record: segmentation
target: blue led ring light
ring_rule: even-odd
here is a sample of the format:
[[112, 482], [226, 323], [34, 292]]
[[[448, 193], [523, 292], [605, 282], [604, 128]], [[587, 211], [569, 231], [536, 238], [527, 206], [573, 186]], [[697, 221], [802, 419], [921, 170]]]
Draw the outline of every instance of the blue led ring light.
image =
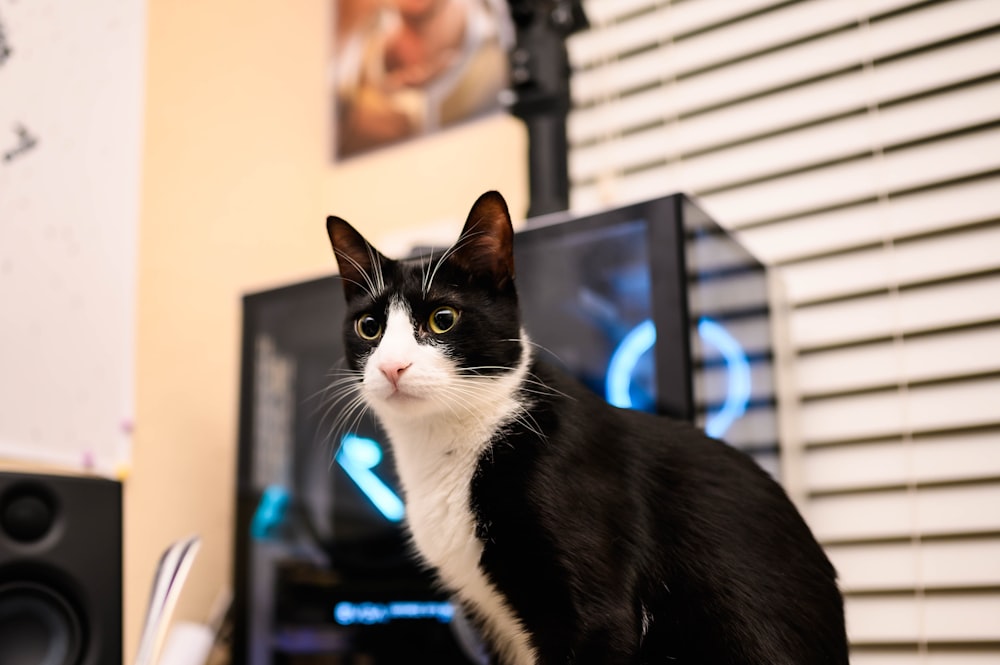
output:
[[[724, 358], [727, 374], [727, 385], [726, 396], [722, 409], [708, 415], [705, 432], [713, 437], [722, 437], [735, 421], [744, 415], [751, 393], [751, 377], [749, 363], [745, 352], [739, 343], [722, 325], [704, 316], [698, 323], [698, 332], [704, 342], [714, 347]], [[635, 369], [641, 357], [652, 349], [656, 340], [656, 331], [653, 321], [647, 319], [627, 333], [613, 353], [608, 366], [606, 380], [606, 398], [609, 403], [624, 408], [632, 408], [630, 388]]]

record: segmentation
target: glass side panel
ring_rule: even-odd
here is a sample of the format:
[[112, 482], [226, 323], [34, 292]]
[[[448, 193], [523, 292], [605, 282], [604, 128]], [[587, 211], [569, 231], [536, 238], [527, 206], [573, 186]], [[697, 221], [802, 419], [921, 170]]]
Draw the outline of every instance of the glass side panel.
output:
[[653, 411], [655, 407], [655, 363], [652, 351], [650, 261], [645, 222], [638, 220], [579, 232], [571, 231], [528, 234], [518, 238], [515, 259], [520, 302], [525, 327], [540, 356], [563, 367], [594, 391], [616, 405]]
[[687, 203], [684, 212], [689, 307], [692, 321], [691, 341], [697, 421], [710, 434], [746, 451], [774, 476], [778, 476], [778, 438], [773, 363], [770, 298], [766, 268], [731, 235], [723, 230], [694, 205]]

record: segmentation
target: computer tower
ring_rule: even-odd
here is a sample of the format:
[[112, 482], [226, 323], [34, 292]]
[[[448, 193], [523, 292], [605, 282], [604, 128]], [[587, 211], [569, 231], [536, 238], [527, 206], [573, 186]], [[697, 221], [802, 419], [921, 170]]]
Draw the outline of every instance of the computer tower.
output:
[[[373, 419], [346, 414], [328, 390], [343, 359], [341, 323], [345, 308], [338, 278], [330, 277], [245, 296], [244, 309], [236, 538], [234, 663], [250, 665], [309, 663], [378, 663], [423, 662], [453, 663], [482, 662], [473, 632], [426, 572], [411, 559], [402, 525], [404, 513], [387, 439]], [[766, 468], [777, 475], [778, 441], [773, 368], [771, 307], [766, 269], [686, 197], [675, 195], [576, 218], [564, 213], [530, 221], [515, 237], [516, 280], [525, 327], [540, 356], [563, 367], [613, 404], [696, 421], [711, 434], [749, 452]]]

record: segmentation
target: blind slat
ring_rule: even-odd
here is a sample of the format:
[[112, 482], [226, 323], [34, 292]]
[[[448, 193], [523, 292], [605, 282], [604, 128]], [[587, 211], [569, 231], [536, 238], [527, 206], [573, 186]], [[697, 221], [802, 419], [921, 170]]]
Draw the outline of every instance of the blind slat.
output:
[[1000, 320], [1000, 275], [989, 275], [954, 282], [930, 285], [902, 291], [897, 299], [892, 303], [887, 293], [795, 309], [789, 320], [790, 337], [795, 349], [800, 350], [889, 336], [896, 330], [903, 334], [950, 327], [969, 325]]
[[843, 590], [850, 593], [923, 588], [930, 589], [951, 589], [1000, 586], [1000, 538], [979, 538], [973, 539], [926, 541], [916, 548], [912, 542], [901, 542], [855, 545], [835, 545], [827, 547], [827, 552], [837, 571]]
[[669, 9], [665, 7], [659, 10], [643, 14], [637, 19], [618, 23], [606, 28], [599, 28], [578, 34], [567, 40], [567, 48], [570, 60], [577, 68], [607, 59], [615, 58], [620, 54], [651, 45], [661, 43], [670, 32], [671, 20]]
[[[919, 559], [921, 551], [910, 542], [853, 545], [832, 545], [825, 548], [826, 552], [837, 572], [841, 589], [846, 592], [898, 589], [914, 589], [919, 586], [920, 564]], [[986, 540], [991, 546], [994, 541]]]
[[[715, 65], [721, 62], [735, 61], [750, 55], [802, 40], [838, 27], [853, 27], [857, 20], [857, 6], [851, 3], [835, 2], [790, 4], [774, 11], [764, 13], [675, 43], [670, 51], [671, 70], [680, 73], [695, 71]], [[871, 0], [877, 12], [880, 6], [897, 6], [907, 4], [910, 0]]]
[[956, 594], [943, 596], [931, 596], [915, 599], [905, 596], [849, 598], [845, 604], [845, 611], [849, 632], [860, 643], [914, 642], [922, 638], [947, 642], [961, 642], [992, 641], [993, 636], [1000, 633], [1000, 594], [967, 595]]
[[956, 231], [944, 236], [937, 236], [900, 243], [891, 251], [882, 247], [861, 250], [783, 267], [782, 274], [787, 283], [786, 291], [790, 302], [796, 303], [842, 296], [884, 288], [892, 281], [901, 285], [974, 273], [1000, 267], [1000, 224], [987, 227]]
[[913, 648], [892, 649], [880, 648], [873, 650], [856, 649], [852, 651], [851, 658], [852, 665], [913, 665], [918, 662], [922, 665], [996, 665], [1000, 660], [1000, 648], [993, 648], [981, 650], [973, 650], [951, 647], [953, 648], [936, 648], [930, 651]]
[[[886, 153], [879, 163], [870, 157], [703, 196], [707, 212], [724, 223], [737, 227], [777, 218], [789, 217], [850, 202], [873, 198], [882, 190], [891, 192], [929, 186], [940, 182], [1000, 170], [1000, 130], [995, 128]], [[674, 167], [663, 169], [659, 185], [677, 183], [680, 179]]]
[[885, 237], [900, 238], [986, 220], [1000, 219], [1000, 177], [991, 177], [893, 197], [881, 202], [869, 202], [795, 218], [779, 223], [748, 229], [740, 233], [740, 238], [753, 253], [766, 263], [783, 263], [824, 252], [830, 252], [881, 242]]
[[[605, 2], [589, 3], [587, 7], [588, 17], [597, 29], [572, 36], [568, 43], [571, 60], [578, 66], [604, 60], [634, 49], [698, 30], [779, 4], [781, 0], [743, 0], [739, 3], [695, 2], [668, 4], [648, 12], [643, 12], [630, 20], [616, 21], [629, 13], [650, 5], [649, 1], [610, 0]], [[607, 28], [599, 26], [617, 21]]]
[[[803, 474], [806, 488], [811, 491], [837, 491], [860, 490], [901, 485], [913, 482], [926, 484], [973, 479], [1000, 478], [1000, 431], [957, 433], [918, 438], [912, 441], [862, 442], [849, 445], [812, 449], [804, 457]], [[1000, 573], [1000, 557], [996, 562]]]
[[[931, 186], [940, 182], [979, 175], [1000, 169], [1000, 127], [888, 152], [881, 160], [868, 157], [701, 196], [706, 212], [725, 225], [737, 228], [777, 219], [802, 215], [852, 202], [875, 198], [881, 188], [891, 192]], [[589, 185], [577, 186], [571, 192], [572, 209], [579, 211], [596, 209], [613, 202], [632, 202], [655, 197], [671, 191], [697, 191], [686, 187], [683, 163], [676, 163], [641, 171], [623, 179], [605, 179]]]
[[596, 25], [608, 23], [630, 14], [639, 12], [650, 7], [650, 0], [585, 0], [584, 5], [586, 14], [591, 22]]
[[[853, 69], [837, 75], [684, 119], [685, 131], [673, 137], [676, 154], [685, 154], [717, 145], [721, 145], [865, 108], [871, 102], [881, 104], [957, 83], [990, 75], [1000, 70], [996, 54], [1000, 52], [1000, 34], [988, 34], [975, 39], [947, 45], [907, 57], [879, 64], [870, 70]], [[568, 135], [575, 144], [670, 119], [670, 88], [656, 88], [646, 92], [609, 101], [589, 108], [574, 110], [569, 119]]]
[[[910, 387], [904, 398], [895, 390], [815, 400], [803, 403], [799, 410], [800, 435], [806, 444], [819, 444], [843, 441], [896, 436], [903, 431], [929, 432], [960, 428], [1000, 424], [1000, 379], [992, 378], [966, 381], [952, 384]], [[948, 409], [941, 409], [942, 404], [948, 405]]]
[[[796, 3], [681, 40], [663, 48], [662, 53], [668, 75], [694, 71], [798, 41], [838, 28], [856, 26], [859, 8], [853, 3], [829, 2]], [[666, 43], [693, 26], [692, 22], [684, 20], [684, 8], [706, 7], [707, 3], [688, 3], [667, 7], [606, 29], [583, 33], [569, 43], [570, 58], [578, 66], [609, 59], [642, 47]], [[914, 0], [870, 0], [865, 4], [866, 16], [873, 16], [912, 4]], [[745, 0], [740, 3], [715, 3], [718, 7], [745, 12], [771, 3]]]
[[[887, 147], [981, 124], [1000, 118], [1000, 82], [993, 82], [919, 100], [915, 102], [885, 109], [876, 114], [864, 113], [758, 140], [725, 150], [685, 159], [683, 173], [685, 188], [694, 191], [718, 188], [771, 173], [786, 172], [870, 151], [874, 148], [872, 138], [880, 136], [880, 145]], [[680, 136], [692, 130], [674, 125], [638, 133], [615, 141], [575, 150], [570, 161], [571, 176], [576, 180], [594, 177], [600, 173], [621, 171], [671, 156]]]
[[[873, 23], [867, 31], [853, 28], [745, 60], [686, 79], [674, 93], [676, 105], [671, 114], [687, 109], [703, 108], [856, 66], [859, 62], [876, 60], [962, 35], [1000, 21], [1000, 5], [990, 0], [954, 0], [922, 10]], [[574, 103], [582, 105], [592, 101], [617, 96], [634, 89], [673, 80], [686, 74], [673, 63], [684, 62], [683, 42], [610, 63], [597, 69], [579, 72], [574, 75], [572, 93]], [[825, 3], [810, 3], [811, 8]]]
[[966, 486], [920, 488], [915, 491], [899, 490], [851, 495], [824, 496], [813, 499], [808, 508], [809, 523], [820, 542], [892, 537], [906, 538], [912, 535], [935, 536], [971, 534], [1000, 531], [1000, 511], [980, 510], [979, 506], [1000, 506], [1000, 482], [990, 484]]

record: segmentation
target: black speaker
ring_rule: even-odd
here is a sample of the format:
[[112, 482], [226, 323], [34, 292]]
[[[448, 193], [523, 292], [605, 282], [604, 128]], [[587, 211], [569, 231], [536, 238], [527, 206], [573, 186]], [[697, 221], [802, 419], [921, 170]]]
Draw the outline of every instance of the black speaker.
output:
[[122, 513], [121, 484], [106, 479], [11, 473], [0, 473], [0, 665], [122, 665]]

